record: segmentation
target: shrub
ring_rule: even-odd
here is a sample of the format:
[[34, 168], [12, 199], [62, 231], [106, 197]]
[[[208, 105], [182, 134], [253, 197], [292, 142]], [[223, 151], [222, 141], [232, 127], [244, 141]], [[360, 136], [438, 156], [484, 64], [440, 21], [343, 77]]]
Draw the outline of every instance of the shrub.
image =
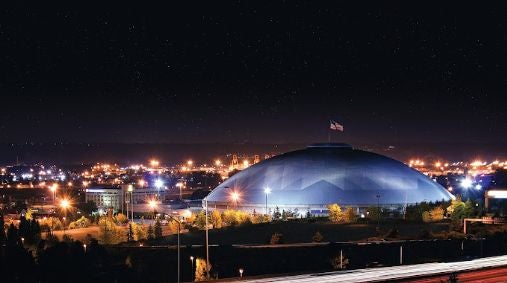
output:
[[68, 234], [64, 234], [62, 238], [62, 241], [69, 244], [73, 242], [74, 241], [72, 237]]
[[46, 218], [39, 220], [39, 223], [41, 227], [41, 230], [46, 231], [51, 229], [52, 230], [61, 230], [63, 227], [61, 220], [55, 217], [49, 217], [47, 218]]
[[429, 211], [424, 211], [422, 214], [422, 221], [428, 223], [428, 222], [432, 222], [432, 220], [431, 215]]
[[233, 210], [227, 210], [223, 212], [222, 216], [223, 224], [227, 226], [233, 226], [238, 224], [239, 223], [236, 212]]
[[161, 224], [159, 220], [160, 219], [157, 219], [154, 226], [154, 237], [157, 238], [157, 239], [162, 237], [162, 229]]
[[346, 223], [351, 223], [356, 222], [357, 218], [356, 214], [353, 208], [351, 207], [347, 207], [344, 214], [343, 213], [343, 218]]
[[211, 222], [213, 226], [213, 228], [221, 228], [222, 226], [222, 218], [221, 214], [218, 210], [214, 210], [211, 214]]
[[70, 223], [69, 225], [69, 229], [84, 228], [89, 227], [91, 223], [89, 219], [83, 216], [82, 217], [75, 221]]
[[343, 219], [343, 214], [341, 208], [338, 204], [334, 203], [336, 204], [331, 204], [327, 206], [329, 213], [329, 219], [333, 222], [338, 223], [336, 222], [341, 222]]
[[349, 259], [344, 256], [346, 255], [339, 256], [341, 255], [338, 255], [330, 260], [331, 265], [334, 270], [345, 269], [346, 269], [349, 264]]
[[437, 206], [430, 211], [430, 216], [431, 214], [432, 221], [439, 221], [443, 220], [444, 216], [444, 209], [442, 208], [443, 207]]
[[128, 218], [123, 214], [122, 213], [118, 213], [115, 217], [114, 219], [117, 224], [124, 224], [128, 222]]
[[235, 211], [238, 224], [250, 224], [252, 223], [250, 214], [246, 212], [238, 210], [239, 211]]
[[257, 214], [252, 217], [251, 220], [253, 224], [266, 223], [271, 221], [271, 219], [270, 215], [261, 214]]
[[324, 239], [323, 238], [322, 234], [318, 231], [313, 235], [312, 240], [314, 242], [320, 242]]
[[270, 243], [272, 245], [281, 244], [282, 242], [283, 234], [279, 233], [275, 233], [271, 236]]

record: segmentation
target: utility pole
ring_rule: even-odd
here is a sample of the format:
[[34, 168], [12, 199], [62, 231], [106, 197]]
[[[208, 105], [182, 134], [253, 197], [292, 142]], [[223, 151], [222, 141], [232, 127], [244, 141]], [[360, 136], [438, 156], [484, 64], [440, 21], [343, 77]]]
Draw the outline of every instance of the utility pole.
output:
[[209, 258], [209, 245], [208, 226], [208, 204], [207, 195], [205, 198], [205, 227], [206, 225], [205, 230], [206, 250], [206, 275], [208, 281], [210, 278]]

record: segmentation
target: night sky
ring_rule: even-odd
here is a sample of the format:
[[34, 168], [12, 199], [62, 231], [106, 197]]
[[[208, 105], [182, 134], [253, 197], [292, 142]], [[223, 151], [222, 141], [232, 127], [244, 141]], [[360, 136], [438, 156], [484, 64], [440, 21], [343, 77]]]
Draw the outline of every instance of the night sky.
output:
[[507, 10], [497, 7], [468, 6], [434, 3], [418, 7], [378, 6], [366, 2], [357, 6], [317, 1], [270, 1], [265, 3], [236, 1], [214, 5], [193, 2], [185, 6], [142, 7], [137, 6], [107, 7], [5, 7], [0, 9], [0, 142], [90, 142], [195, 143], [224, 142], [281, 143], [326, 141], [329, 118], [344, 124], [345, 133], [334, 135], [333, 139], [360, 143], [420, 142], [458, 142], [507, 144], [506, 102], [507, 88]]

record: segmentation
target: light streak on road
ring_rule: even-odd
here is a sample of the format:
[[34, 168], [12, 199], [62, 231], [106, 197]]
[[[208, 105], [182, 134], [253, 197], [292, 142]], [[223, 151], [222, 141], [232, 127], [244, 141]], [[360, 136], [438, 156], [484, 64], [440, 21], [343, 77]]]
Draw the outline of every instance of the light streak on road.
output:
[[469, 261], [441, 263], [433, 263], [376, 268], [362, 269], [343, 271], [321, 273], [292, 276], [284, 276], [268, 278], [251, 279], [243, 278], [240, 282], [249, 283], [284, 282], [293, 283], [302, 283], [317, 282], [321, 283], [340, 282], [378, 282], [404, 279], [422, 276], [426, 276], [446, 274], [454, 272], [460, 272], [476, 270], [495, 267], [507, 266], [507, 256], [498, 256], [494, 257], [483, 258]]

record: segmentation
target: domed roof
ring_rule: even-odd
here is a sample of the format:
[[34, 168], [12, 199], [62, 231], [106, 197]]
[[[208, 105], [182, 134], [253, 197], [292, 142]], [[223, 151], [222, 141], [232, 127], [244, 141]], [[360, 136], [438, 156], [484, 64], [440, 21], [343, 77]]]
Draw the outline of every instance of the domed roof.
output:
[[441, 186], [426, 176], [400, 162], [387, 157], [370, 152], [354, 149], [349, 144], [316, 144], [308, 146], [306, 149], [294, 151], [279, 155], [256, 164], [234, 175], [221, 184], [208, 195], [208, 202], [231, 204], [231, 192], [237, 192], [240, 197], [238, 204], [264, 205], [265, 199], [265, 189], [270, 188], [269, 201], [270, 205], [290, 206], [313, 205], [323, 205], [333, 203], [362, 206], [381, 204], [386, 205], [448, 200], [452, 198], [451, 194]]

